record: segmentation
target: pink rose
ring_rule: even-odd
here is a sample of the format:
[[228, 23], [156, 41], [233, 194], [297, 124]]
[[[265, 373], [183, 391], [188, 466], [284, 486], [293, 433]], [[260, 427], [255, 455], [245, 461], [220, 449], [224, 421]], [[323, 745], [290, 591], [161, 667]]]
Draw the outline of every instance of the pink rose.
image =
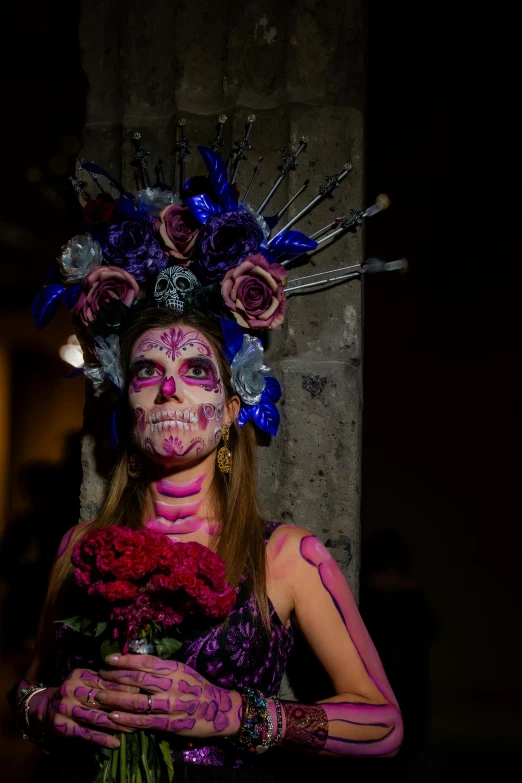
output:
[[115, 266], [95, 266], [83, 280], [83, 289], [73, 311], [79, 315], [85, 326], [96, 319], [99, 309], [107, 306], [114, 300], [119, 299], [125, 306], [130, 307], [139, 293], [139, 286], [135, 278], [125, 270]]
[[221, 284], [221, 290], [226, 305], [232, 311], [237, 322], [244, 328], [259, 329], [274, 329], [283, 323], [286, 307], [286, 298], [283, 286], [287, 283], [287, 273], [284, 267], [277, 263], [271, 264], [260, 254], [248, 256], [242, 263], [227, 272]]
[[188, 208], [174, 204], [167, 206], [160, 214], [159, 219], [155, 219], [154, 226], [162, 238], [167, 255], [177, 259], [178, 263], [189, 265], [193, 249], [200, 226]]

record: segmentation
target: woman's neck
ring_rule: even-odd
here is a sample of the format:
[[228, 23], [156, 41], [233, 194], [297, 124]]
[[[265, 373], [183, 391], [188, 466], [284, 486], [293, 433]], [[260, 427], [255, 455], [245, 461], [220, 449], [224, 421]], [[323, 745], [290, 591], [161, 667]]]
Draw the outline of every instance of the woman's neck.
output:
[[147, 528], [155, 532], [164, 533], [181, 541], [198, 540], [206, 543], [210, 538], [220, 535], [220, 526], [213, 518], [210, 492], [215, 470], [215, 454], [211, 453], [199, 463], [170, 470], [158, 469], [154, 466], [150, 467], [149, 496], [151, 501], [150, 512], [144, 524]]

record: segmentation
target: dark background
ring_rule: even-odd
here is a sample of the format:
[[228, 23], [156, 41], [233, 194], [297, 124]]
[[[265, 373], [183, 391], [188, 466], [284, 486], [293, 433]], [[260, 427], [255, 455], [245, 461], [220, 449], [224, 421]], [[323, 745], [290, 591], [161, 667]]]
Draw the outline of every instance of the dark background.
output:
[[[389, 193], [393, 207], [366, 226], [366, 255], [389, 259], [408, 257], [409, 274], [368, 277], [365, 282], [363, 484], [362, 498], [363, 584], [361, 609], [403, 708], [409, 742], [403, 761], [390, 762], [397, 780], [484, 780], [503, 775], [520, 751], [516, 739], [521, 686], [518, 676], [520, 618], [518, 577], [522, 563], [518, 492], [520, 463], [519, 298], [521, 241], [518, 101], [516, 24], [508, 7], [498, 3], [481, 12], [476, 4], [368, 3], [368, 76], [366, 186], [369, 204], [379, 192]], [[22, 350], [14, 365], [16, 383], [23, 383], [30, 303], [59, 247], [73, 233], [60, 196], [81, 142], [87, 84], [81, 69], [77, 37], [79, 2], [29, 0], [3, 10], [1, 34], [3, 124], [0, 305], [22, 332]], [[23, 663], [25, 651], [12, 663], [4, 632], [4, 683]], [[9, 745], [0, 756], [21, 779], [24, 767]], [[382, 769], [363, 762], [358, 774], [383, 775]], [[4, 566], [14, 550], [5, 550]], [[55, 536], [63, 524], [57, 517]]]

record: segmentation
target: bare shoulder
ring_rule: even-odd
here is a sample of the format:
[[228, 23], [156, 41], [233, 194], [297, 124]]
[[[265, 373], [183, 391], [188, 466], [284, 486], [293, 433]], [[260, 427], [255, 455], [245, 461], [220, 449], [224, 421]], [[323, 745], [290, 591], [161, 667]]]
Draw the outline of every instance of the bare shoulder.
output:
[[87, 527], [91, 524], [91, 520], [78, 523], [69, 529], [62, 538], [56, 556], [55, 563], [62, 559], [65, 555], [70, 554], [73, 546], [85, 531]]
[[290, 524], [280, 524], [274, 531], [269, 539], [267, 548], [269, 552], [275, 550], [280, 554], [299, 553], [303, 539], [311, 537], [315, 539], [315, 541], [319, 542], [314, 533], [305, 528]]
[[303, 559], [302, 549], [304, 541], [309, 539], [315, 542], [317, 546], [322, 546], [320, 542], [311, 531], [305, 528], [289, 524], [281, 524], [273, 532], [268, 542], [267, 549], [268, 564], [278, 573], [285, 576], [286, 581], [292, 581]]

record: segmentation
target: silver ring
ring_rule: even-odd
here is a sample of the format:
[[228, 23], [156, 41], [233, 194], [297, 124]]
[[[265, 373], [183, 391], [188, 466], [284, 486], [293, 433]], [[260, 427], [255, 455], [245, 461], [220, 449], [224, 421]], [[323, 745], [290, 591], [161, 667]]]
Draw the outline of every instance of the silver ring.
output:
[[95, 688], [91, 688], [88, 693], [86, 704], [93, 706], [97, 706], [97, 702], [93, 699], [91, 701], [91, 694], [96, 690]]
[[148, 694], [147, 698], [148, 700], [147, 713], [151, 713], [152, 709], [152, 695], [150, 694]]

